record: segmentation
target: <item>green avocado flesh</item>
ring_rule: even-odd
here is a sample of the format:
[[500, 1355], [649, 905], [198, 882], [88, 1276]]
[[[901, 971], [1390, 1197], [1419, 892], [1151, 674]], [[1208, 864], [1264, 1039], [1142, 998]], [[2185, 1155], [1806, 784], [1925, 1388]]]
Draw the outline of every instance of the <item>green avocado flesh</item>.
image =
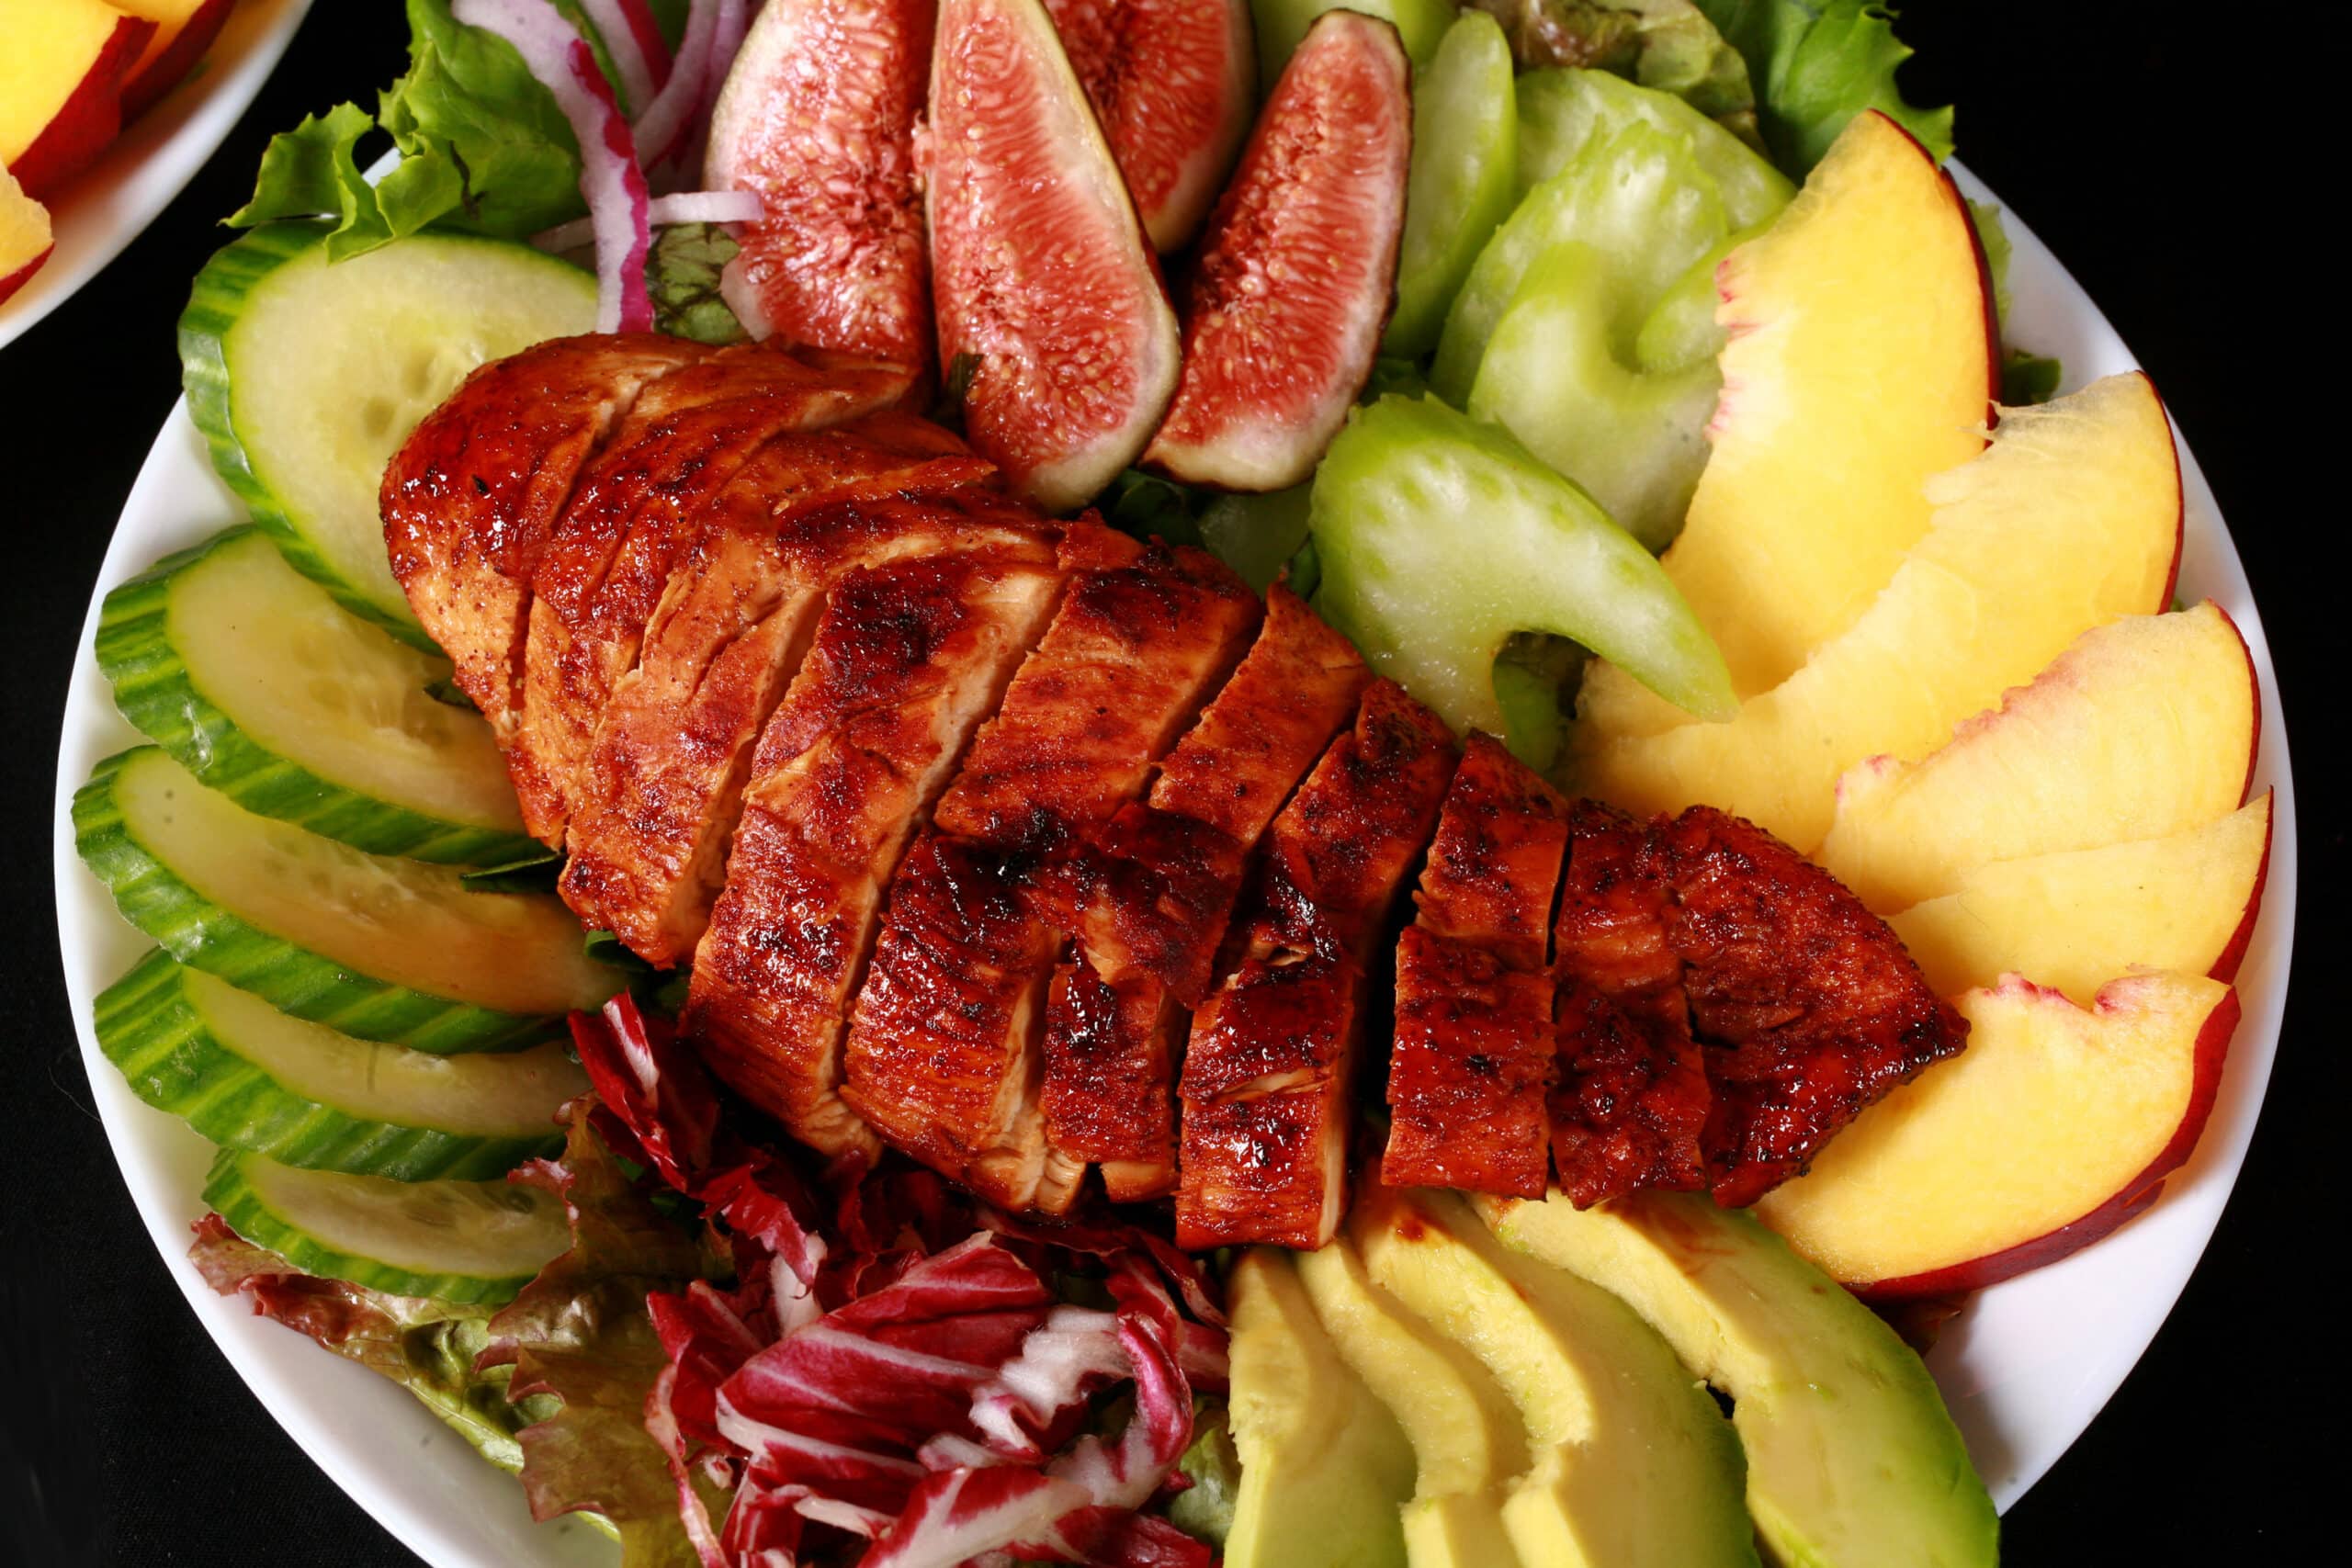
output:
[[1415, 1568], [1508, 1568], [1518, 1561], [1501, 1516], [1508, 1483], [1527, 1469], [1526, 1432], [1514, 1406], [1475, 1356], [1445, 1338], [1371, 1279], [1351, 1241], [1343, 1235], [1316, 1253], [1300, 1255], [1295, 1265], [1316, 1311], [1341, 1357], [1396, 1418], [1412, 1446], [1419, 1472], [1414, 1495], [1401, 1512], [1408, 1557]]
[[1804, 1568], [1987, 1568], [1997, 1562], [1997, 1516], [1927, 1368], [1885, 1324], [1748, 1214], [1719, 1209], [1703, 1197], [1650, 1192], [1580, 1213], [1556, 1193], [1543, 1202], [1478, 1199], [1478, 1209], [1508, 1246], [1616, 1293], [1663, 1336], [1692, 1370], [1734, 1401], [1734, 1422], [1747, 1455], [1747, 1507], [1772, 1562]]
[[1349, 1225], [1370, 1278], [1440, 1333], [1476, 1357], [1521, 1413], [1532, 1462], [1502, 1505], [1502, 1520], [1521, 1562], [1536, 1568], [1751, 1568], [1758, 1562], [1752, 1529], [1741, 1506], [1743, 1469], [1740, 1445], [1704, 1388], [1680, 1365], [1662, 1339], [1621, 1301], [1569, 1273], [1533, 1263], [1500, 1246], [1456, 1193], [1383, 1190], [1361, 1200]]
[[1232, 1329], [1229, 1421], [1242, 1465], [1241, 1485], [1223, 1557], [1227, 1568], [1402, 1568], [1408, 1562], [1398, 1509], [1413, 1490], [1414, 1453], [1394, 1418], [1335, 1350], [1287, 1253], [1261, 1247], [1243, 1256], [1227, 1281]]

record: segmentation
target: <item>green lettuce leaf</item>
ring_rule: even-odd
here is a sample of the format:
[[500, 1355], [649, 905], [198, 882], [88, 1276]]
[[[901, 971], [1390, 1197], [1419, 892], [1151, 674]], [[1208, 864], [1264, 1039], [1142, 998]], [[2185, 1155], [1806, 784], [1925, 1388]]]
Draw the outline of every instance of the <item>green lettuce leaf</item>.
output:
[[721, 226], [696, 222], [666, 227], [655, 237], [648, 261], [647, 280], [659, 332], [718, 346], [742, 341], [749, 335], [720, 293], [720, 273], [739, 248]]
[[1205, 1397], [1196, 1401], [1193, 1441], [1178, 1461], [1177, 1468], [1192, 1483], [1170, 1501], [1167, 1511], [1170, 1521], [1189, 1534], [1214, 1546], [1222, 1546], [1233, 1524], [1242, 1466], [1229, 1431], [1227, 1403], [1220, 1398]]
[[1921, 109], [1905, 101], [1894, 81], [1896, 70], [1914, 52], [1894, 35], [1894, 10], [1871, 0], [1696, 0], [1699, 6], [1746, 60], [1751, 82], [1761, 87], [1760, 117], [1765, 144], [1787, 174], [1800, 178], [1816, 164], [1855, 113], [1878, 108], [1911, 132], [1939, 162], [1951, 154], [1952, 109]]
[[2004, 347], [1999, 402], [2012, 408], [2044, 402], [2055, 395], [2064, 375], [2062, 361], [2008, 344], [2007, 324], [2013, 299], [2007, 277], [2013, 246], [2006, 232], [2000, 209], [1995, 204], [1971, 201], [1967, 204], [1984, 255], [1995, 295], [1997, 321]]
[[679, 1517], [676, 1491], [665, 1458], [643, 1423], [647, 1395], [667, 1359], [645, 1305], [649, 1292], [676, 1292], [713, 1270], [695, 1237], [656, 1210], [591, 1127], [588, 1104], [571, 1105], [565, 1153], [558, 1160], [536, 1162], [516, 1175], [561, 1196], [571, 1222], [574, 1244], [484, 1325], [487, 1344], [474, 1368], [478, 1375], [511, 1368], [510, 1397], [554, 1401], [553, 1411], [517, 1432], [521, 1480], [537, 1519], [584, 1510], [609, 1521], [622, 1541], [624, 1568], [691, 1568], [697, 1562]]
[[[331, 260], [345, 260], [435, 222], [515, 239], [582, 214], [578, 143], [552, 96], [529, 73], [519, 55], [503, 39], [457, 23], [446, 0], [406, 0], [412, 37], [409, 72], [381, 94], [376, 116], [345, 103], [273, 140], [266, 153], [253, 198], [227, 221], [239, 228], [283, 218], [323, 215], [337, 220], [327, 244]], [[372, 188], [359, 178], [356, 145], [363, 136], [380, 127], [402, 153], [401, 164]]]
[[477, 1372], [474, 1362], [489, 1345], [490, 1307], [394, 1296], [350, 1283], [308, 1276], [277, 1255], [242, 1240], [215, 1214], [198, 1224], [190, 1257], [206, 1279], [221, 1294], [244, 1292], [258, 1311], [405, 1388], [492, 1463], [513, 1474], [525, 1464], [519, 1433], [556, 1412], [556, 1401], [541, 1396], [515, 1402], [506, 1395], [511, 1369]]
[[1729, 43], [1695, 0], [1468, 0], [1500, 22], [1521, 70], [1558, 67], [1601, 69], [1679, 97], [1762, 151], [1748, 63]]

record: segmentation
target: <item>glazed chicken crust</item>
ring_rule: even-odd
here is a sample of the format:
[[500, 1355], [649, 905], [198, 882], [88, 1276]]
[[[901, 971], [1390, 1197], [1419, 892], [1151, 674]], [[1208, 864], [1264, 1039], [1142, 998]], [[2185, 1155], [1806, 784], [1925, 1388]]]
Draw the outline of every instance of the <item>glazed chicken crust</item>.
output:
[[903, 410], [921, 374], [847, 355], [618, 334], [555, 340], [478, 370], [419, 427], [388, 468], [380, 497], [392, 570], [503, 750], [531, 829], [566, 852], [558, 890], [577, 913], [660, 967], [693, 961], [681, 1029], [738, 1094], [824, 1155], [869, 1163], [895, 1149], [1011, 1211], [1068, 1212], [1090, 1179], [1114, 1202], [1171, 1199], [1181, 1244], [1321, 1246], [1340, 1219], [1363, 1105], [1383, 1094], [1376, 1039], [1395, 998], [1384, 1179], [1533, 1196], [1554, 1180], [1579, 1206], [1655, 1186], [1745, 1204], [1799, 1171], [1862, 1109], [1965, 1043], [1965, 1023], [1933, 995], [1893, 933], [1827, 874], [1753, 825], [1703, 807], [1648, 821], [1561, 794], [1490, 737], [1455, 738], [1281, 583], [1261, 598], [1206, 553], [1039, 514], [951, 433]]

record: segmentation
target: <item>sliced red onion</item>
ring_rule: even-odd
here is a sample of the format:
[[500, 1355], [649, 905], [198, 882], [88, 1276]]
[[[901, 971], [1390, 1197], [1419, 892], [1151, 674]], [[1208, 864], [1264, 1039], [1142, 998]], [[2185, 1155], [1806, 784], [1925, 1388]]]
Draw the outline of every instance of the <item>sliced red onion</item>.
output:
[[713, 46], [718, 37], [720, 0], [689, 0], [688, 17], [668, 80], [635, 120], [635, 134], [639, 144], [649, 151], [646, 167], [658, 167], [673, 160], [693, 143], [697, 112], [702, 107], [713, 65]]
[[454, 0], [452, 14], [458, 22], [492, 32], [514, 46], [533, 77], [548, 88], [573, 130], [582, 159], [581, 189], [594, 225], [599, 288], [598, 331], [650, 331], [654, 319], [643, 273], [650, 245], [650, 197], [631, 131], [587, 43], [547, 0]]
[[[646, 51], [647, 34], [639, 32], [627, 0], [578, 0], [582, 11], [605, 43], [628, 102], [640, 109], [650, 102], [659, 87], [651, 58]], [[634, 9], [641, 15], [655, 46], [661, 46], [660, 35], [641, 0], [637, 0]], [[667, 48], [659, 48], [660, 56], [667, 60]]]

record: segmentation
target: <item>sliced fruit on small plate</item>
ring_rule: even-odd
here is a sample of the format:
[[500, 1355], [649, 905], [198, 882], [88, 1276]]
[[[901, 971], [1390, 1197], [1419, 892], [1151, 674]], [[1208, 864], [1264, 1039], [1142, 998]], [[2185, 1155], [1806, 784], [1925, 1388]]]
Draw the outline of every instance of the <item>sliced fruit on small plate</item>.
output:
[[[243, 115], [311, 8], [311, 0], [126, 0], [119, 6], [90, 0], [91, 9], [43, 0], [11, 0], [0, 30], [10, 39], [0, 97], [14, 105], [14, 68], [23, 64], [34, 85], [49, 82], [48, 67], [19, 51], [16, 11], [40, 15], [44, 38], [51, 27], [129, 25], [147, 40], [117, 65], [130, 79], [116, 78], [105, 95], [84, 94], [77, 114], [107, 113], [95, 99], [102, 96], [125, 123], [74, 179], [45, 197], [54, 220], [55, 250], [38, 269], [9, 288], [9, 276], [35, 258], [28, 254], [8, 264], [13, 226], [0, 216], [0, 347], [30, 328], [96, 275], [150, 223], [194, 175]], [[0, 161], [16, 163], [17, 114], [0, 106]], [[201, 50], [191, 45], [215, 25], [219, 30]], [[184, 14], [183, 25], [166, 40], [170, 22]], [[31, 107], [22, 118], [45, 118], [45, 111]]]

